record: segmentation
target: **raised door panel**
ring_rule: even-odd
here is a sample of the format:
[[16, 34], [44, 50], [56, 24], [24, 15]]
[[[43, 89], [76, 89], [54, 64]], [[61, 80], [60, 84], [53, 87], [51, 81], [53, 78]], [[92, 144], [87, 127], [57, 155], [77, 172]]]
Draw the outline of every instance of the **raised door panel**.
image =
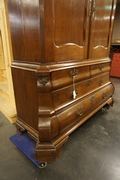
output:
[[89, 27], [89, 12], [88, 0], [81, 0], [83, 1], [77, 0], [48, 0], [50, 1], [45, 1], [44, 11], [45, 15], [45, 50], [46, 54], [45, 55], [45, 59], [48, 61], [53, 61], [76, 60], [80, 60], [84, 58], [87, 58], [88, 35]]
[[98, 58], [107, 57], [109, 56], [109, 52], [111, 37], [113, 22], [115, 10], [115, 6], [116, 0], [101, 0], [103, 1], [97, 0], [93, 0], [93, 1], [91, 4], [91, 22], [90, 39], [89, 57], [90, 58]]
[[40, 26], [40, 15], [39, 0], [22, 0], [18, 1], [14, 0], [8, 0], [8, 5], [9, 19], [11, 31], [12, 46], [13, 52], [13, 56], [14, 60], [30, 62], [39, 62], [41, 58], [41, 42], [40, 35], [41, 37]]

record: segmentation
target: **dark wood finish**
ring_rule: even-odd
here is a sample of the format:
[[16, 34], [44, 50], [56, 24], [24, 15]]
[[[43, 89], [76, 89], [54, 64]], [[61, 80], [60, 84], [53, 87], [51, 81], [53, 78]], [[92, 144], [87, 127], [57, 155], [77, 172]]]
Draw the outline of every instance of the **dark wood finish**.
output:
[[10, 25], [13, 54], [14, 61], [11, 66], [12, 68], [13, 82], [15, 94], [18, 118], [16, 124], [18, 132], [22, 134], [22, 131], [27, 130], [30, 137], [34, 139], [36, 142], [35, 152], [37, 161], [46, 161], [48, 162], [55, 161], [62, 151], [62, 147], [68, 139], [70, 134], [83, 123], [106, 104], [111, 105], [113, 104], [113, 100], [112, 95], [114, 91], [114, 88], [109, 78], [110, 65], [111, 61], [109, 57], [110, 45], [115, 10], [116, 4], [116, 0], [81, 0], [25, 0], [7, 0]]

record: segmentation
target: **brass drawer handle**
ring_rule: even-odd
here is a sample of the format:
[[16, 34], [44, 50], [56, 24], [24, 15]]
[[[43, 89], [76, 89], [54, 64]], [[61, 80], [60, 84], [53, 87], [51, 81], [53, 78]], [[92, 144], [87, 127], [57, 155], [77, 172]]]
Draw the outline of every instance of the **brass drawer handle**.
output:
[[82, 116], [84, 112], [83, 108], [78, 108], [77, 112], [76, 110], [76, 115], [81, 116]]
[[74, 69], [76, 68], [72, 69], [70, 72], [70, 76], [72, 77], [75, 77], [78, 73], [78, 69]]
[[102, 70], [104, 67], [104, 66], [105, 65], [101, 64], [100, 63], [99, 68], [101, 72]]
[[87, 83], [88, 86], [92, 84], [92, 80], [90, 78]]
[[95, 100], [95, 96], [92, 95], [90, 98], [91, 101], [94, 101]]
[[104, 92], [102, 95], [102, 97], [104, 100], [107, 96], [107, 93]]
[[101, 86], [103, 84], [103, 80], [101, 78], [98, 84]]

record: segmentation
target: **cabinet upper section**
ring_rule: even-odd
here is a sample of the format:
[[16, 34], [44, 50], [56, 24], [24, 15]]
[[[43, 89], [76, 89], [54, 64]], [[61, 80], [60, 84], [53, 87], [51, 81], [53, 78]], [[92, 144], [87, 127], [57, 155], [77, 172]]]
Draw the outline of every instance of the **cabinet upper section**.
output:
[[7, 0], [8, 8], [8, 12], [10, 24], [12, 43], [14, 60], [30, 62], [42, 63], [49, 62], [56, 62], [70, 60], [81, 60], [91, 58], [95, 58], [108, 57], [112, 30], [115, 10], [116, 4], [116, 0], [77, 0], [18, 0]]

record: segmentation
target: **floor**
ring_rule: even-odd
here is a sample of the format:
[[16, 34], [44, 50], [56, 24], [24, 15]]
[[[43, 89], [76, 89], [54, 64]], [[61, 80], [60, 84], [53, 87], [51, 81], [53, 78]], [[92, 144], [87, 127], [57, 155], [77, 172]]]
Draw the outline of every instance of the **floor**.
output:
[[43, 169], [40, 169], [33, 164], [9, 139], [9, 137], [15, 134], [16, 130], [15, 125], [10, 123], [1, 112], [0, 115], [0, 180], [120, 180], [120, 79], [112, 78], [112, 81], [115, 87], [114, 99], [115, 101], [114, 106], [109, 109], [105, 114], [100, 111], [93, 116], [79, 128], [75, 132], [70, 135], [68, 142], [64, 145], [63, 150], [63, 154], [58, 158], [56, 162], [52, 163], [48, 163], [47, 167]]

